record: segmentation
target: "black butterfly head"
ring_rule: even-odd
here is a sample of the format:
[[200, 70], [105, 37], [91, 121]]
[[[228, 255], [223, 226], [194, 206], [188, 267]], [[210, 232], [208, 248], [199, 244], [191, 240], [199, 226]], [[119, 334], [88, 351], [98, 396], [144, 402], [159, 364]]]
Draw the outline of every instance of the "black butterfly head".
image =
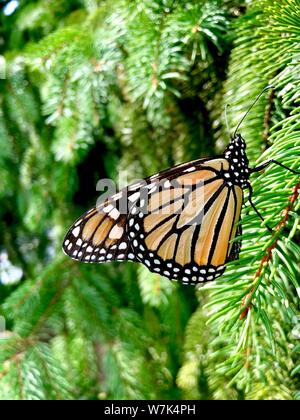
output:
[[245, 141], [240, 134], [236, 134], [234, 137], [233, 135], [229, 144], [225, 150], [225, 157], [228, 158], [234, 157], [236, 158], [241, 157], [245, 157], [246, 155], [246, 143]]
[[249, 172], [250, 172], [248, 166], [249, 162], [246, 153], [246, 145], [245, 141], [240, 134], [236, 134], [231, 140], [224, 153], [225, 158], [229, 161], [230, 167], [229, 171], [234, 182], [236, 184], [240, 185], [242, 188], [248, 186]]
[[237, 144], [238, 144], [238, 146], [245, 150], [246, 148], [246, 143], [242, 136], [240, 135], [242, 134], [236, 134], [233, 138], [232, 136], [231, 142]]

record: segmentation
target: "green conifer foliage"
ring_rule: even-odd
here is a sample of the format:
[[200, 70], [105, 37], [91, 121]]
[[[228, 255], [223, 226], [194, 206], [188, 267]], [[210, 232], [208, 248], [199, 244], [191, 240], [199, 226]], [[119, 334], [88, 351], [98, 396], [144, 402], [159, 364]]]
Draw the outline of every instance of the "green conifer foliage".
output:
[[[217, 0], [115, 0], [20, 0], [15, 11], [8, 16], [9, 0], [0, 2], [0, 373], [0, 399], [238, 399], [299, 399], [300, 345], [299, 307], [300, 251], [298, 177], [278, 166], [271, 165], [262, 173], [251, 176], [255, 203], [265, 218], [263, 224], [249, 205], [246, 194], [242, 217], [242, 247], [240, 259], [229, 264], [223, 277], [199, 290], [174, 284], [142, 267], [131, 263], [96, 265], [79, 264], [62, 255], [61, 243], [70, 223], [96, 202], [96, 180], [106, 177], [129, 182], [190, 159], [217, 154], [229, 140], [224, 117], [224, 106], [229, 103], [228, 120], [232, 131], [257, 94], [269, 83], [276, 87], [266, 93], [244, 121], [241, 132], [246, 141], [251, 167], [271, 158], [299, 171], [299, 72], [300, 4], [298, 0], [221, 1]], [[264, 225], [273, 226], [273, 235]]]

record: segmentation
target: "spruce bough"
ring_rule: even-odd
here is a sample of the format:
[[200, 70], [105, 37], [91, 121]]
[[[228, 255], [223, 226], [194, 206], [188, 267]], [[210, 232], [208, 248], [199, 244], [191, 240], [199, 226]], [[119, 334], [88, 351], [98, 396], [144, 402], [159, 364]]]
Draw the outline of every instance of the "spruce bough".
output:
[[11, 16], [5, 15], [0, 5], [1, 33], [0, 53], [6, 62], [6, 78], [0, 80], [0, 171], [1, 255], [7, 253], [11, 265], [22, 270], [22, 280], [14, 285], [3, 284], [3, 266], [0, 262], [0, 315], [6, 319], [6, 330], [0, 338], [0, 399], [7, 399], [168, 399], [299, 399], [299, 228], [299, 178], [274, 165], [251, 177], [254, 193], [253, 199], [269, 226], [276, 227], [271, 235], [247, 203], [242, 214], [242, 248], [240, 260], [230, 263], [223, 278], [197, 291], [177, 286], [132, 264], [86, 267], [67, 261], [60, 251], [60, 244], [67, 226], [96, 200], [95, 183], [101, 177], [115, 178], [126, 168], [132, 181], [184, 161], [215, 154], [224, 149], [228, 138], [223, 113], [225, 104], [229, 103], [229, 125], [234, 128], [255, 96], [269, 83], [275, 86], [274, 92], [258, 103], [242, 126], [251, 167], [273, 158], [295, 170], [299, 170], [299, 81], [298, 50], [300, 19], [300, 3], [296, 0], [266, 1], [175, 1], [70, 1], [50, 2], [40, 0], [21, 3]]

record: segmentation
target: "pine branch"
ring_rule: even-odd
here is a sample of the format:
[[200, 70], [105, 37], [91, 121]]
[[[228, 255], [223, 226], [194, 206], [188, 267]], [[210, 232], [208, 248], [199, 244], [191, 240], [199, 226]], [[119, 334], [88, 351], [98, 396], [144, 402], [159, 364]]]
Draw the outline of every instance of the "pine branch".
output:
[[1, 81], [0, 110], [0, 178], [1, 250], [7, 251], [11, 260], [23, 270], [22, 281], [12, 287], [0, 284], [0, 312], [7, 320], [7, 331], [0, 335], [0, 399], [192, 398], [211, 399], [299, 399], [298, 323], [299, 303], [299, 200], [297, 196], [299, 178], [272, 164], [263, 173], [251, 176], [255, 203], [275, 233], [270, 235], [246, 201], [242, 214], [243, 244], [240, 259], [229, 264], [224, 277], [197, 292], [198, 308], [193, 290], [174, 285], [131, 264], [83, 265], [59, 257], [62, 238], [72, 221], [95, 202], [96, 193], [93, 186], [97, 178], [127, 173], [129, 181], [190, 159], [214, 154], [215, 134], [221, 149], [227, 141], [221, 118], [225, 103], [231, 104], [228, 117], [233, 129], [256, 95], [269, 83], [275, 86], [255, 107], [242, 125], [242, 133], [247, 143], [251, 165], [272, 158], [299, 171], [299, 83], [298, 48], [299, 6], [296, 0], [283, 1], [256, 0], [246, 7], [244, 2], [207, 0], [199, 2], [164, 0], [128, 1], [61, 1], [30, 0], [21, 3], [11, 17], [1, 16], [1, 51], [7, 63], [7, 80]]

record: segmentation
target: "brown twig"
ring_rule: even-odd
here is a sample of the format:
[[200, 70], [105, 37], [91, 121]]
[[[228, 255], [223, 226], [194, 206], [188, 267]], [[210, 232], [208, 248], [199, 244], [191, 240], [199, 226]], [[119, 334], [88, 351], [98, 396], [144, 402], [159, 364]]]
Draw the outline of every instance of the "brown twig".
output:
[[[273, 235], [274, 240], [272, 244], [267, 248], [266, 253], [262, 259], [259, 267], [254, 275], [254, 279], [253, 283], [256, 284], [256, 283], [260, 277], [262, 272], [264, 268], [269, 262], [272, 258], [272, 252], [278, 243], [280, 230], [285, 226], [288, 220], [290, 211], [292, 210], [293, 206], [299, 195], [300, 183], [298, 183], [293, 189], [293, 194], [288, 198], [289, 203], [287, 207], [282, 211], [282, 218], [275, 228], [275, 231]], [[242, 320], [245, 318], [252, 306], [251, 301], [255, 292], [257, 288], [254, 286], [247, 295], [244, 296], [241, 303], [241, 307], [244, 308], [241, 313], [239, 319]]]

